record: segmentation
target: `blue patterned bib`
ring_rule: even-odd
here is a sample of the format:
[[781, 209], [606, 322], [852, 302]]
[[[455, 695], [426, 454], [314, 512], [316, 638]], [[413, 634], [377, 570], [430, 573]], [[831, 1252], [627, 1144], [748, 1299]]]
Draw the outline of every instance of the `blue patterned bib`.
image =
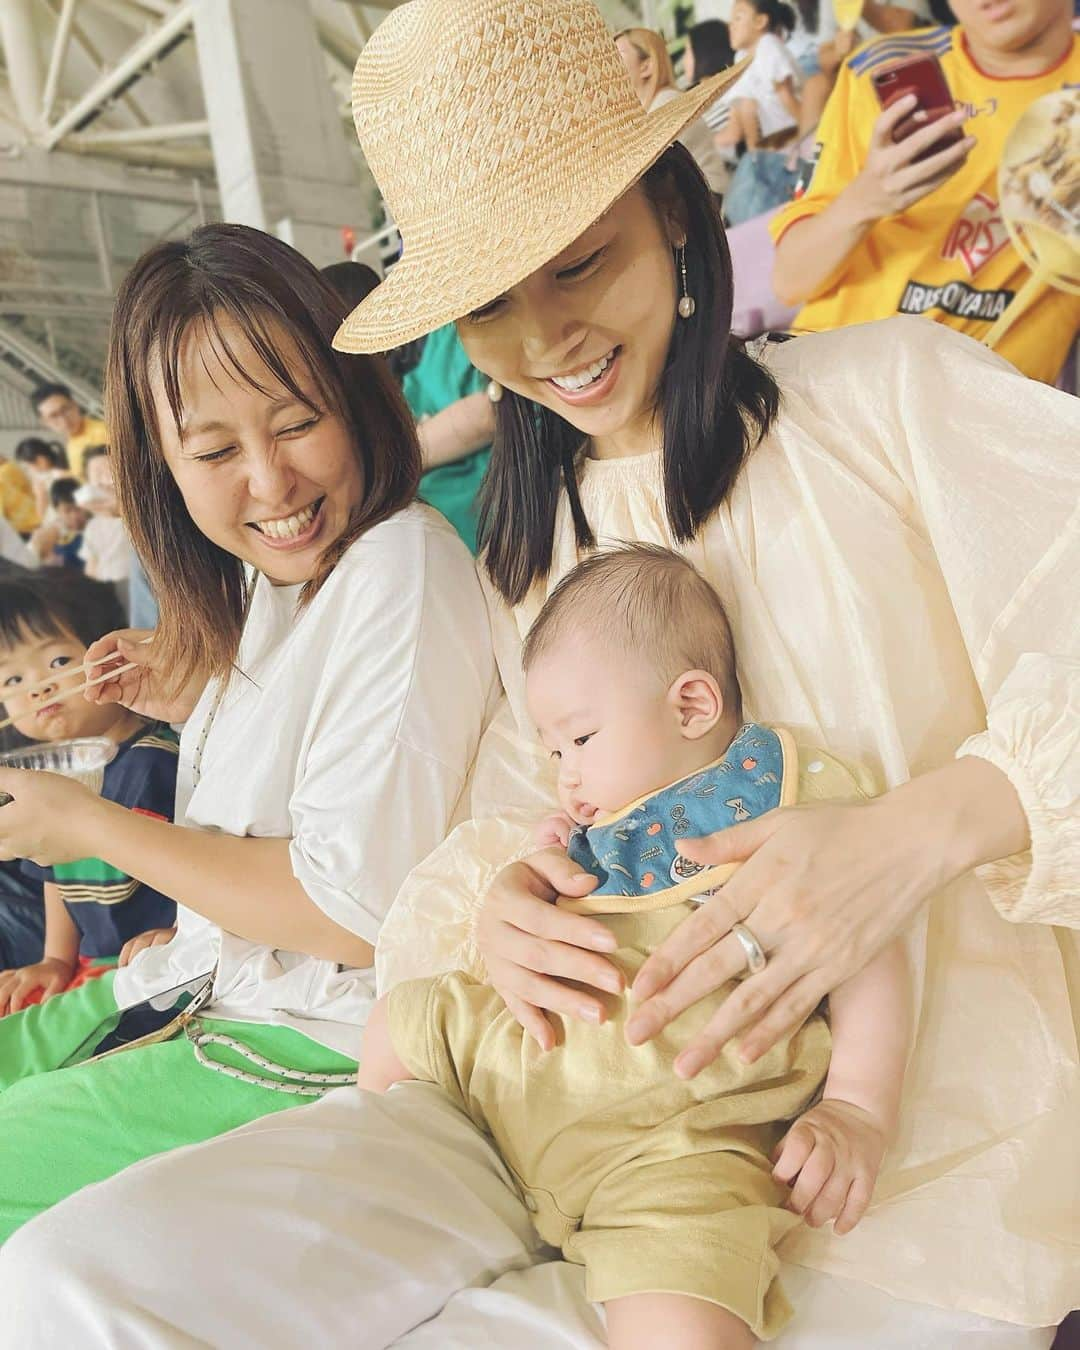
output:
[[721, 760], [635, 804], [616, 817], [588, 827], [578, 827], [569, 838], [568, 856], [601, 882], [591, 895], [635, 897], [658, 894], [690, 879], [707, 869], [682, 857], [675, 848], [678, 839], [704, 836], [763, 814], [781, 804], [785, 755], [778, 732], [752, 722], [742, 726]]

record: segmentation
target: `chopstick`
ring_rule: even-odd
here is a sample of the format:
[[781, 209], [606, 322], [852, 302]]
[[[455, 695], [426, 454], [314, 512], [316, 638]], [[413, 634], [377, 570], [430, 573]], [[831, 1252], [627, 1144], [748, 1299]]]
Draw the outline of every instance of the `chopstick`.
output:
[[[88, 689], [107, 682], [138, 667], [138, 662], [130, 662], [120, 667], [112, 669], [106, 673], [63, 692], [58, 693], [50, 702], [55, 703], [64, 701], [84, 692]], [[9, 717], [0, 721], [0, 732], [12, 725], [16, 718]]]
[[[65, 691], [59, 692], [50, 702], [61, 702], [82, 693], [87, 689], [107, 682], [137, 667], [138, 662], [130, 662], [122, 666], [111, 669], [106, 673]], [[55, 682], [55, 678], [38, 682], [19, 691], [20, 696], [24, 697], [40, 690]], [[13, 725], [16, 719], [9, 717], [0, 721], [0, 732]], [[152, 634], [134, 645], [147, 645], [153, 640]], [[93, 668], [84, 664], [82, 668], [84, 672]], [[94, 666], [102, 664], [98, 662]]]
[[[19, 690], [19, 695], [24, 697], [48, 687], [56, 682], [58, 678], [62, 678], [73, 672], [69, 669], [25, 687]], [[80, 669], [85, 673], [102, 665], [104, 661], [99, 661], [92, 664], [83, 663]], [[147, 645], [152, 642], [154, 634], [152, 633], [133, 645]], [[107, 657], [103, 659], [108, 661], [112, 657]], [[113, 670], [114, 674], [119, 672]], [[84, 684], [82, 688], [88, 687]]]

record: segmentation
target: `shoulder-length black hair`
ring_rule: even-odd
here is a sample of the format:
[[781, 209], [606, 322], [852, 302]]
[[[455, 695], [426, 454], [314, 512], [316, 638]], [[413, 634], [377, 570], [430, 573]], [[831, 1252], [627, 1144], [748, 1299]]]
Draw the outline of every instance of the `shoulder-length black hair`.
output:
[[[676, 142], [643, 178], [644, 188], [658, 208], [677, 201], [684, 211], [688, 289], [697, 302], [693, 319], [677, 321], [658, 393], [663, 429], [663, 478], [667, 516], [676, 541], [690, 541], [728, 493], [748, 454], [768, 431], [779, 407], [779, 389], [770, 374], [747, 354], [741, 341], [730, 336], [733, 296], [731, 260], [715, 200], [690, 153]], [[480, 541], [486, 548], [486, 568], [494, 585], [510, 604], [521, 603], [533, 584], [550, 570], [559, 491], [567, 491], [578, 548], [595, 548], [596, 538], [582, 506], [577, 485], [577, 462], [583, 435], [558, 414], [508, 391], [497, 406], [495, 444], [480, 498]]]

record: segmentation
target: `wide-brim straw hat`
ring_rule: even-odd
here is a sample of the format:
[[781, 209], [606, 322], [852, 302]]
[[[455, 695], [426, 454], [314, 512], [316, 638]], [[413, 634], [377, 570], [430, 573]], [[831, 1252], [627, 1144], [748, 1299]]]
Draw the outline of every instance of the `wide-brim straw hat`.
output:
[[633, 185], [686, 128], [742, 74], [742, 65], [712, 77], [649, 113], [642, 108], [616, 49], [612, 32], [590, 0], [411, 0], [390, 13], [367, 43], [355, 67], [352, 111], [362, 150], [403, 238], [402, 256], [382, 284], [346, 318], [333, 342], [344, 353], [383, 352], [413, 340], [490, 303], [563, 251]]

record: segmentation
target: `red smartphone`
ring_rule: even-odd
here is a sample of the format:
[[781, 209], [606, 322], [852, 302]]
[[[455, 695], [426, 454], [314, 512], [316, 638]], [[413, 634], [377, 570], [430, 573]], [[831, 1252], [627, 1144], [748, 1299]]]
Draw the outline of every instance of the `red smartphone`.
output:
[[[899, 143], [928, 123], [942, 119], [954, 110], [955, 104], [937, 56], [927, 53], [890, 64], [873, 73], [871, 78], [879, 102], [883, 111], [907, 94], [917, 95], [918, 105], [894, 128], [893, 141]], [[919, 162], [964, 138], [961, 128], [953, 128], [915, 158], [912, 162]]]

